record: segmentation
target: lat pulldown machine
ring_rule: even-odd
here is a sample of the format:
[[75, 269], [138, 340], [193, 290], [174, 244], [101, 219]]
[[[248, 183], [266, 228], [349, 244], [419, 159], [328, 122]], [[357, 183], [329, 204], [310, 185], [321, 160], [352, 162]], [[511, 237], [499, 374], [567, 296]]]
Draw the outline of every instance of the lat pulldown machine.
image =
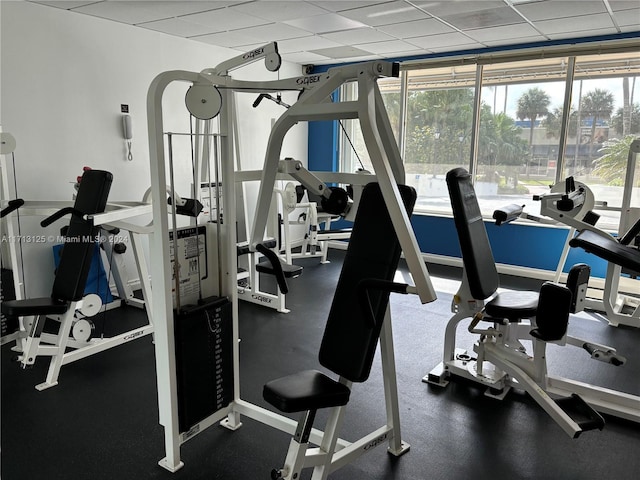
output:
[[[399, 455], [409, 448], [401, 440], [390, 320], [385, 299], [390, 290], [416, 293], [424, 304], [436, 297], [409, 220], [409, 212], [398, 185], [404, 181], [403, 166], [376, 82], [379, 77], [397, 75], [398, 65], [377, 61], [331, 69], [325, 73], [275, 81], [237, 81], [228, 76], [229, 70], [263, 58], [269, 71], [274, 71], [280, 65], [275, 44], [270, 44], [203, 72], [171, 71], [159, 74], [150, 85], [147, 99], [154, 225], [159, 233], [152, 238], [151, 256], [158, 260], [152, 265], [153, 305], [160, 422], [164, 428], [166, 455], [159, 464], [171, 472], [183, 467], [180, 457], [180, 445], [217, 422], [233, 430], [240, 428], [243, 415], [293, 435], [298, 430], [294, 443], [300, 444], [301, 436], [317, 445], [316, 449], [292, 446], [284, 467], [273, 472], [273, 478], [298, 479], [299, 468], [314, 466], [314, 479], [324, 479], [332, 471], [382, 443], [387, 443], [392, 454]], [[368, 287], [387, 293], [372, 295], [374, 332], [380, 328], [387, 414], [387, 423], [354, 443], [338, 438], [339, 426], [351, 381], [363, 381], [367, 376], [346, 374], [331, 360], [321, 354], [321, 362], [329, 361], [345, 379], [338, 382], [327, 377], [307, 396], [298, 390], [271, 384], [269, 391], [282, 399], [283, 404], [270, 397], [283, 410], [292, 412], [290, 401], [305, 410], [327, 407], [336, 407], [327, 435], [311, 427], [309, 415], [299, 428], [293, 420], [243, 400], [240, 394], [238, 311], [235, 171], [234, 173], [233, 91], [265, 93], [292, 90], [300, 92], [299, 99], [275, 122], [269, 138], [258, 196], [257, 208], [247, 248], [252, 252], [268, 252], [263, 243], [271, 198], [278, 173], [283, 167], [280, 158], [284, 136], [291, 127], [301, 121], [359, 118], [378, 184], [378, 196], [388, 211], [390, 229], [394, 232], [414, 280], [415, 287], [389, 285], [388, 278], [372, 275], [378, 281]], [[232, 390], [214, 392], [208, 409], [186, 423], [180, 413], [192, 401], [184, 396], [183, 377], [177, 372], [185, 360], [177, 351], [176, 331], [180, 312], [173, 312], [169, 228], [166, 200], [166, 169], [162, 105], [163, 92], [173, 81], [190, 83], [186, 104], [191, 114], [199, 119], [217, 119], [219, 131], [215, 136], [220, 154], [217, 164], [220, 172], [219, 197], [225, 208], [224, 221], [216, 220], [214, 226], [207, 225], [207, 235], [215, 235], [216, 261], [208, 271], [216, 270], [218, 281], [216, 296], [229, 304], [227, 315], [212, 307], [203, 317], [209, 325], [226, 323], [231, 332], [228, 341], [221, 343], [229, 355], [220, 352], [214, 379], [220, 387]], [[331, 103], [327, 101], [330, 94], [346, 82], [357, 82], [359, 92], [357, 101]], [[330, 179], [315, 179], [309, 186], [330, 200], [333, 191], [323, 184]], [[279, 282], [286, 284], [277, 258], [271, 261]], [[364, 374], [369, 357], [361, 359]], [[372, 344], [375, 348], [378, 335], [374, 333]], [[229, 400], [221, 403], [215, 400], [223, 397]], [[215, 305], [218, 300], [210, 300], [208, 305]]]

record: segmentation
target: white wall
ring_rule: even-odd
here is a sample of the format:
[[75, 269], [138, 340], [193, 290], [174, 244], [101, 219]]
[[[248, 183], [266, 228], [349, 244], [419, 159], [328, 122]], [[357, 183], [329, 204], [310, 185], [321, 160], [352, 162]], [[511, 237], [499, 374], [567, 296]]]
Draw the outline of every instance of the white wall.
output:
[[[72, 184], [85, 166], [112, 171], [114, 178], [110, 200], [139, 201], [150, 184], [146, 114], [146, 96], [148, 87], [155, 76], [164, 71], [178, 69], [200, 71], [236, 56], [239, 52], [46, 6], [17, 1], [1, 1], [0, 6], [0, 63], [0, 127], [16, 138], [15, 160], [18, 195], [26, 200], [70, 200], [73, 193]], [[272, 119], [282, 113], [282, 107], [265, 101], [257, 110], [250, 107], [256, 95], [238, 95], [242, 169], [261, 169]], [[48, 294], [52, 278], [50, 247], [28, 245], [25, 249], [25, 268], [29, 295]], [[185, 85], [170, 86], [164, 98], [165, 128], [172, 131], [188, 131], [188, 114], [184, 106]], [[268, 72], [260, 61], [250, 66], [232, 73], [234, 77], [268, 80], [300, 75], [300, 66], [285, 62], [279, 73]], [[306, 163], [306, 124], [294, 127], [286, 140], [283, 155], [299, 158]], [[133, 162], [127, 161], [125, 143], [122, 137], [120, 104], [128, 104], [133, 122]], [[22, 234], [42, 233], [37, 219], [23, 219]], [[284, 101], [295, 102], [295, 94], [284, 94]], [[57, 234], [60, 224], [43, 233]]]

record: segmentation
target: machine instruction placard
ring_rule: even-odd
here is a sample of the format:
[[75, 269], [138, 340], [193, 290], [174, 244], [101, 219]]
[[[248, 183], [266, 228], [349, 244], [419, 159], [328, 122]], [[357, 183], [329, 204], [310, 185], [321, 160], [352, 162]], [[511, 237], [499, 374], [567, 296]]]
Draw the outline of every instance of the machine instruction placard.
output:
[[[172, 279], [172, 295], [174, 307], [187, 305], [196, 304], [202, 295], [202, 282], [208, 278], [207, 263], [206, 230], [204, 226], [177, 228], [177, 237], [174, 243], [174, 231], [169, 232]], [[176, 258], [178, 263], [177, 267], [179, 280], [179, 295], [176, 295], [176, 268], [175, 264]]]

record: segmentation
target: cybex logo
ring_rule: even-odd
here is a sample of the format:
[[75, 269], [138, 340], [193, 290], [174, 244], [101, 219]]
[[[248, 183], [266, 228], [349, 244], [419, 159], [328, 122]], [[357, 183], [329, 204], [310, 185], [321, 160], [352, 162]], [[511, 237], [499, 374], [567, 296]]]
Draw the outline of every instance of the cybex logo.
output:
[[312, 76], [307, 76], [298, 78], [295, 82], [299, 85], [307, 85], [319, 82], [322, 76], [318, 75], [310, 75]]
[[249, 52], [243, 55], [243, 59], [247, 59], [254, 58], [264, 53], [264, 48], [260, 48], [250, 52]]
[[386, 440], [388, 436], [387, 432], [372, 441], [364, 447], [365, 451], [376, 447]]
[[143, 335], [145, 333], [141, 331], [137, 332], [126, 336], [122, 339], [126, 341], [131, 340]]
[[256, 300], [263, 303], [268, 303], [269, 305], [272, 301], [272, 299], [261, 295], [252, 294], [251, 297]]

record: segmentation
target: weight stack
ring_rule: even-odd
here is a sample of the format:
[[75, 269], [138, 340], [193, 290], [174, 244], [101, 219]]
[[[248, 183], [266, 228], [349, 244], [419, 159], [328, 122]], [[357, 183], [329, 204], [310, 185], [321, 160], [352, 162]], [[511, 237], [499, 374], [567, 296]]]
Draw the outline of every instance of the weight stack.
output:
[[[12, 270], [3, 268], [1, 271], [0, 290], [0, 302], [2, 302], [16, 299]], [[0, 321], [1, 325], [0, 336], [5, 337], [18, 331], [19, 327], [18, 317], [10, 317], [0, 312]]]
[[234, 399], [233, 332], [231, 302], [225, 297], [213, 297], [203, 301], [200, 305], [189, 305], [174, 311], [174, 325], [176, 345], [176, 367], [178, 394], [178, 411], [180, 432], [187, 432], [198, 423], [228, 405]]

